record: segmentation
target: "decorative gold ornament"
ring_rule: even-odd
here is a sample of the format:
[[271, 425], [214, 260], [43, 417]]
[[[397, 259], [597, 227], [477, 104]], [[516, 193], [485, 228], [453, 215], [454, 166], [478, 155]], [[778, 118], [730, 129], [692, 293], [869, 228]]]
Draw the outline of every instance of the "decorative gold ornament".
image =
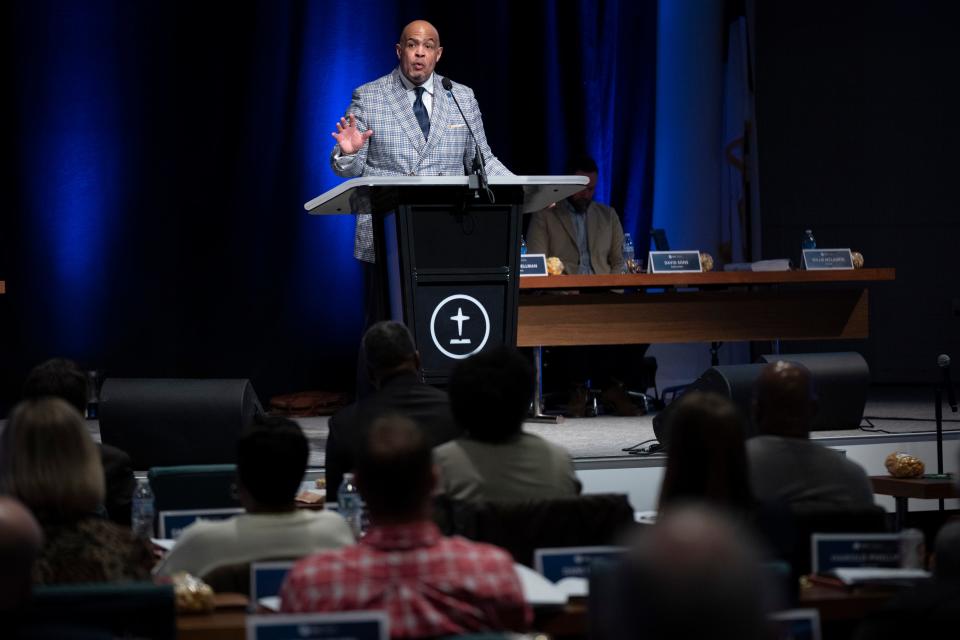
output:
[[925, 470], [924, 463], [917, 457], [905, 453], [895, 452], [888, 455], [885, 460], [885, 466], [890, 474], [894, 477], [901, 478], [917, 478], [922, 476]]
[[547, 271], [549, 275], [562, 275], [564, 268], [564, 266], [561, 260], [557, 257], [553, 256], [554, 257], [548, 257], [546, 263]]
[[710, 254], [701, 252], [699, 255], [700, 259], [701, 267], [704, 272], [712, 271], [714, 267], [714, 259]]
[[863, 268], [864, 264], [864, 258], [861, 252], [853, 251], [852, 254], [853, 265], [855, 269], [859, 269]]

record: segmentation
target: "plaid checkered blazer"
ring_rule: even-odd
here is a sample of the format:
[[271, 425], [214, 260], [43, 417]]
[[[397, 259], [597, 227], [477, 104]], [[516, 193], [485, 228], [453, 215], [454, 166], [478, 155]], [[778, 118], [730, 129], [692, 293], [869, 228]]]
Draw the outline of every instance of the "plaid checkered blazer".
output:
[[[452, 98], [441, 86], [442, 76], [433, 73], [434, 95], [428, 140], [424, 138], [401, 80], [399, 66], [390, 74], [361, 86], [354, 91], [347, 114], [354, 114], [360, 132], [371, 129], [375, 132], [349, 163], [334, 161], [339, 151], [335, 145], [330, 157], [332, 169], [341, 177], [404, 175], [435, 176], [467, 174], [475, 156], [475, 148], [468, 129]], [[471, 88], [453, 82], [452, 90], [477, 138], [489, 175], [513, 175], [493, 154], [486, 139], [478, 104]], [[356, 220], [354, 256], [369, 263], [375, 260], [370, 214], [358, 214]]]

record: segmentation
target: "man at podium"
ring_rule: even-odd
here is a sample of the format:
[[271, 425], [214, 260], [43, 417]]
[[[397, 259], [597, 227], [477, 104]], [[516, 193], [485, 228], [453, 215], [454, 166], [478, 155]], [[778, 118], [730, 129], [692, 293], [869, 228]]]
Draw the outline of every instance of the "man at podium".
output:
[[[438, 32], [430, 22], [418, 20], [405, 26], [395, 47], [400, 65], [389, 74], [356, 88], [345, 116], [336, 125], [337, 131], [332, 134], [337, 142], [331, 154], [331, 166], [337, 175], [343, 177], [406, 175], [432, 176], [468, 174], [479, 146], [488, 175], [513, 175], [492, 153], [486, 139], [480, 111], [472, 89], [453, 82], [450, 90], [443, 89], [442, 78], [433, 71], [443, 52]], [[375, 261], [371, 215], [356, 215], [354, 257], [368, 263]], [[464, 111], [462, 117], [456, 103]]]

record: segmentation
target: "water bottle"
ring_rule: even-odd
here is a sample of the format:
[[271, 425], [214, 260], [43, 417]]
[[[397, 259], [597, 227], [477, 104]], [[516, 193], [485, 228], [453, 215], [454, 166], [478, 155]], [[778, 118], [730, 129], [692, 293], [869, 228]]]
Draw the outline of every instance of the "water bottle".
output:
[[521, 235], [520, 255], [526, 255], [527, 253], [527, 245], [525, 241], [525, 239], [523, 235]]
[[138, 483], [137, 487], [133, 495], [131, 515], [131, 527], [135, 536], [142, 538], [149, 538], [153, 536], [154, 511], [154, 499], [150, 485], [148, 480], [142, 478]]
[[633, 241], [630, 233], [625, 233], [624, 235], [622, 251], [624, 263], [623, 273], [631, 273], [635, 262], [635, 254]]
[[[816, 241], [812, 232], [809, 228], [804, 231], [804, 236], [802, 242], [802, 250], [815, 249], [816, 247]], [[806, 268], [803, 252], [801, 252], [801, 265]]]
[[923, 532], [914, 528], [910, 528], [902, 531], [900, 535], [900, 567], [910, 569], [926, 569], [926, 559], [925, 540]]
[[345, 473], [338, 491], [338, 511], [346, 520], [350, 526], [356, 539], [360, 538], [363, 534], [365, 529], [364, 514], [364, 505], [354, 480], [354, 473]]

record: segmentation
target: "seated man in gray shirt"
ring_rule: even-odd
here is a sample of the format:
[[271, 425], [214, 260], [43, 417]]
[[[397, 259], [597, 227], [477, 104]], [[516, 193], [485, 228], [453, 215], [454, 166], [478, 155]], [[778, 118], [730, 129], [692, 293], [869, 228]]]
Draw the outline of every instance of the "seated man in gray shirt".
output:
[[434, 448], [434, 460], [441, 470], [440, 491], [454, 500], [499, 502], [568, 497], [580, 494], [581, 484], [576, 476], [569, 453], [561, 447], [521, 428], [534, 391], [532, 366], [514, 348], [502, 346], [484, 351], [459, 363], [452, 372], [449, 384], [450, 403], [454, 418], [467, 435]]
[[864, 469], [840, 453], [809, 440], [809, 428], [817, 409], [817, 400], [811, 373], [801, 364], [779, 361], [765, 366], [755, 384], [754, 411], [760, 435], [746, 441], [752, 488], [755, 496], [760, 501], [781, 503], [789, 507], [836, 507], [865, 508], [874, 504], [872, 489]]

